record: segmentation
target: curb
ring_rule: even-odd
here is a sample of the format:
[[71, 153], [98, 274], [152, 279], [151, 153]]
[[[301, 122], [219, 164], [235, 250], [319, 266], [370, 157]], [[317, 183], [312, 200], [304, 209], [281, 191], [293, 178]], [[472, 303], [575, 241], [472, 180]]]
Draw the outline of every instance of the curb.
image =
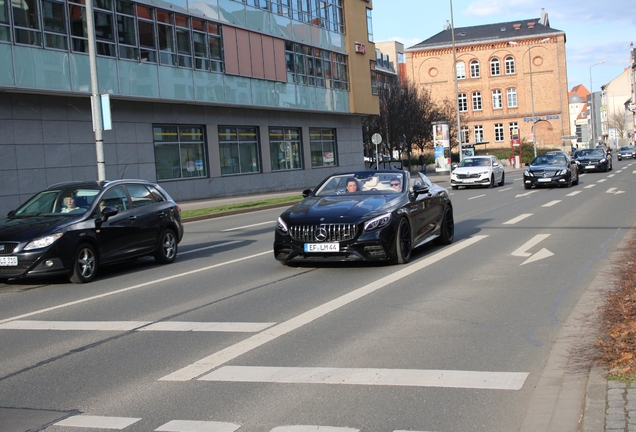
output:
[[583, 417], [582, 418], [581, 432], [594, 432], [603, 431], [605, 426], [605, 414], [607, 391], [607, 380], [606, 378], [607, 372], [605, 368], [601, 366], [595, 366], [591, 368], [586, 389], [586, 394]]

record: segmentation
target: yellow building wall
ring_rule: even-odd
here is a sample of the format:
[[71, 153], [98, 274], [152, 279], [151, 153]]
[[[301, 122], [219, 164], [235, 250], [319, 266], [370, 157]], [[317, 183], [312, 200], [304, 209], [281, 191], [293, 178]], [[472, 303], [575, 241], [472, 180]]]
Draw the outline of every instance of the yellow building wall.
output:
[[[474, 142], [474, 125], [483, 125], [484, 139], [488, 146], [499, 147], [510, 146], [509, 124], [517, 121], [521, 139], [529, 139], [532, 132], [532, 104], [534, 100], [534, 118], [541, 118], [536, 124], [537, 147], [563, 147], [562, 136], [570, 135], [567, 73], [565, 52], [565, 34], [550, 36], [550, 41], [541, 42], [542, 38], [516, 39], [517, 45], [510, 44], [506, 41], [488, 42], [466, 46], [456, 46], [457, 61], [464, 61], [467, 79], [458, 80], [458, 93], [467, 93], [468, 112], [462, 112], [462, 127], [469, 126], [469, 141]], [[447, 98], [455, 101], [454, 64], [452, 46], [442, 48], [407, 52], [407, 76], [419, 87], [428, 89], [436, 102]], [[506, 90], [510, 88], [517, 88], [517, 108], [508, 108]], [[492, 90], [502, 90], [503, 109], [493, 109]], [[472, 107], [472, 96], [473, 92], [482, 92], [482, 111], [475, 111]], [[496, 56], [500, 61], [500, 76], [490, 76], [490, 60]], [[506, 75], [504, 59], [511, 55], [515, 62], [515, 74]], [[470, 78], [470, 62], [477, 59], [480, 66], [480, 78]], [[504, 142], [495, 142], [495, 127], [497, 123], [504, 123]], [[448, 119], [454, 123], [457, 119]]]
[[[368, 40], [366, 9], [372, 9], [372, 3], [359, 0], [345, 0], [344, 5], [345, 14], [346, 44], [349, 55], [350, 109], [352, 113], [364, 115], [379, 115], [379, 100], [378, 95], [372, 95], [370, 66], [370, 62], [376, 58], [374, 43]], [[355, 47], [357, 42], [365, 45], [366, 53], [357, 53]]]

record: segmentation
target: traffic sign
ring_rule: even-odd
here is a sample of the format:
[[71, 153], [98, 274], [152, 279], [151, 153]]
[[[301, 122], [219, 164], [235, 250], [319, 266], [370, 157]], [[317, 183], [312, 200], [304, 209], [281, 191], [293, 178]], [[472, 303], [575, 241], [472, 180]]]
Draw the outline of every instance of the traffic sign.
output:
[[377, 145], [381, 143], [382, 141], [381, 135], [377, 133], [374, 133], [371, 138], [372, 142], [372, 143]]

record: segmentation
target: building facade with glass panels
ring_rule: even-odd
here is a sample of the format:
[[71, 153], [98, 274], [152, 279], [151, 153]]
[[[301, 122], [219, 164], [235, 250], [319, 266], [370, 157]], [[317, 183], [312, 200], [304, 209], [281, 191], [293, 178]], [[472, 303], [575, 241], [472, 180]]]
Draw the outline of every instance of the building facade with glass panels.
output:
[[[109, 94], [113, 129], [104, 131], [106, 178], [142, 178], [159, 182], [179, 201], [309, 187], [333, 171], [363, 168], [361, 118], [379, 112], [377, 96], [372, 95], [370, 64], [375, 58], [370, 18], [372, 3], [364, 0], [205, 0], [180, 2], [112, 0], [93, 0], [99, 94]], [[97, 179], [97, 171], [90, 99], [91, 89], [85, 0], [0, 0], [0, 169], [0, 214], [5, 214], [42, 188], [60, 181]]]

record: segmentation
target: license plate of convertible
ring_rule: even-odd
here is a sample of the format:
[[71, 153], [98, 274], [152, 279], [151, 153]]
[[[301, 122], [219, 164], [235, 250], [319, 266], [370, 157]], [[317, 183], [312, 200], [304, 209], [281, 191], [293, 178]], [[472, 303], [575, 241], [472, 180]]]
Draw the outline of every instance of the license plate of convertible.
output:
[[339, 243], [308, 243], [304, 244], [304, 252], [315, 252], [319, 253], [324, 252], [339, 252], [340, 250]]

